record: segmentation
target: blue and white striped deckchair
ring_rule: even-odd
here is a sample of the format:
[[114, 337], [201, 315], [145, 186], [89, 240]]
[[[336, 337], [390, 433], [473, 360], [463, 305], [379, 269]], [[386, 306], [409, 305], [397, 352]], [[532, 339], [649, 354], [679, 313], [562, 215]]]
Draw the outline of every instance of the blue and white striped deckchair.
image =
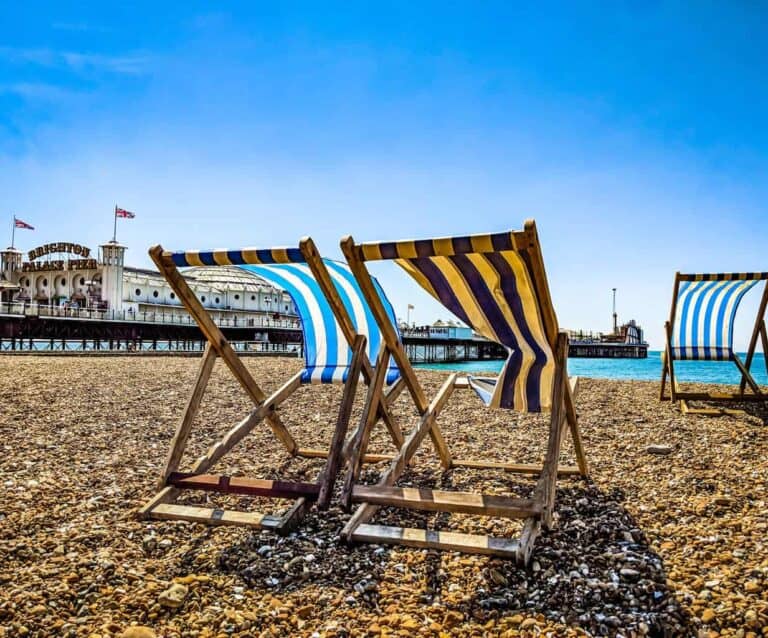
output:
[[[390, 414], [389, 406], [403, 386], [397, 366], [384, 357], [378, 371], [370, 363], [382, 352], [382, 335], [351, 272], [346, 265], [321, 258], [312, 240], [305, 237], [297, 248], [252, 249], [169, 252], [156, 245], [149, 253], [178, 297], [206, 337], [208, 344], [196, 386], [178, 430], [160, 481], [161, 493], [141, 510], [144, 516], [248, 525], [286, 531], [302, 516], [309, 501], [316, 500], [320, 508], [328, 507], [337, 473], [351, 441], [345, 441], [358, 379], [369, 384], [376, 373], [383, 377], [382, 382], [393, 384], [389, 392], [378, 397], [374, 409], [377, 419], [382, 418], [398, 448], [404, 436]], [[304, 367], [269, 397], [263, 392], [177, 269], [196, 266], [238, 267], [263, 279], [289, 293], [301, 320], [304, 339]], [[296, 483], [202, 475], [262, 420], [266, 421], [291, 455], [328, 459], [317, 483]], [[178, 473], [178, 468], [196, 409], [217, 356], [222, 358], [255, 404], [252, 414], [237, 425], [185, 474]], [[275, 410], [303, 384], [334, 384], [343, 384], [344, 388], [332, 441], [327, 451], [299, 447]], [[278, 519], [245, 512], [190, 512], [190, 507], [155, 501], [162, 494], [182, 488], [234, 492], [281, 498], [296, 497], [297, 501], [284, 517]], [[389, 328], [397, 331], [393, 308], [378, 283], [373, 283], [380, 302], [385, 309]]]
[[[342, 503], [362, 502], [342, 534], [348, 539], [513, 556], [526, 563], [540, 524], [551, 524], [557, 473], [589, 474], [566, 372], [567, 336], [559, 330], [548, 287], [535, 224], [529, 220], [523, 231], [445, 238], [357, 244], [350, 238], [342, 239], [342, 250], [381, 328], [385, 343], [397, 364], [422, 419], [413, 430], [377, 486], [354, 485], [365, 446], [354, 451], [342, 496]], [[386, 311], [376, 298], [366, 261], [392, 260], [402, 267], [418, 284], [476, 332], [505, 346], [509, 354], [499, 378], [459, 378], [452, 374], [435, 397], [429, 402], [396, 334], [386, 329]], [[435, 420], [451, 392], [458, 387], [472, 387], [487, 406], [526, 412], [551, 412], [544, 466], [453, 459]], [[502, 468], [515, 472], [541, 474], [533, 498], [524, 502], [497, 496], [392, 487], [428, 433], [445, 467]], [[527, 518], [520, 541], [367, 524], [381, 504], [408, 508]], [[557, 468], [562, 432], [565, 423], [570, 426], [579, 467]], [[358, 429], [357, 440], [367, 440], [364, 432]]]
[[[723, 411], [707, 409], [691, 409], [685, 402], [690, 399], [705, 399], [725, 401], [751, 398], [743, 393], [748, 383], [756, 398], [762, 399], [763, 395], [749, 371], [757, 340], [763, 320], [768, 293], [766, 286], [751, 341], [746, 365], [734, 351], [733, 343], [734, 322], [739, 305], [745, 295], [760, 282], [768, 279], [768, 273], [676, 274], [670, 318], [665, 325], [667, 341], [663, 360], [661, 399], [670, 398], [674, 401], [680, 400], [682, 411], [709, 414], [719, 414]], [[738, 394], [721, 393], [681, 392], [674, 375], [674, 362], [687, 360], [708, 361], [733, 361], [742, 373], [741, 389]], [[665, 395], [666, 375], [670, 377], [671, 397]]]
[[[329, 383], [345, 383], [352, 359], [352, 343], [347, 339], [331, 303], [299, 248], [278, 248], [265, 250], [249, 249], [236, 250], [188, 251], [170, 254], [176, 267], [201, 266], [237, 266], [260, 277], [289, 294], [298, 312], [302, 324], [305, 364], [301, 377], [302, 383], [322, 384]], [[330, 276], [356, 333], [367, 336], [367, 353], [369, 361], [374, 361], [382, 342], [380, 331], [365, 301], [354, 277], [346, 264], [323, 258], [322, 263]], [[379, 284], [375, 283], [392, 326], [397, 329], [394, 310]], [[387, 384], [393, 384], [400, 376], [396, 365], [391, 360], [387, 377]]]

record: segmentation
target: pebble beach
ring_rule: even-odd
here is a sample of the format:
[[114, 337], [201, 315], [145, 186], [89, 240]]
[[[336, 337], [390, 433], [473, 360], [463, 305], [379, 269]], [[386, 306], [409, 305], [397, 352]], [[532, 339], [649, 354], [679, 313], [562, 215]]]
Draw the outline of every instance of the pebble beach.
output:
[[[657, 636], [759, 638], [768, 632], [768, 410], [748, 403], [744, 415], [715, 417], [686, 415], [658, 399], [658, 382], [580, 379], [576, 404], [592, 474], [591, 480], [560, 479], [557, 500], [557, 527], [539, 536], [528, 568], [498, 558], [373, 545], [346, 546], [337, 537], [348, 515], [334, 504], [328, 512], [311, 511], [296, 532], [287, 537], [241, 528], [137, 519], [136, 512], [155, 492], [157, 478], [199, 366], [199, 359], [143, 356], [89, 357], [23, 356], [0, 360], [0, 636], [166, 637], [303, 636]], [[485, 409], [470, 390], [455, 393], [438, 421], [453, 452], [460, 457], [534, 463], [542, 458], [547, 418]], [[320, 461], [290, 458], [266, 425], [257, 428], [214, 469], [232, 475], [312, 481], [323, 466]], [[195, 424], [182, 470], [251, 410], [247, 399], [223, 364], [217, 363]], [[533, 480], [500, 472], [457, 469], [443, 474], [428, 439], [399, 484], [525, 496], [532, 491]], [[302, 387], [280, 410], [281, 417], [302, 447], [325, 448], [331, 438], [341, 387]], [[386, 510], [378, 512], [376, 522], [500, 535], [517, 533], [518, 522], [468, 516]], [[245, 363], [267, 393], [300, 369], [300, 360], [290, 358], [246, 358]], [[291, 502], [185, 492], [181, 501], [280, 514]], [[392, 410], [405, 431], [412, 428], [417, 417], [406, 391]], [[446, 373], [418, 370], [429, 395], [437, 390]], [[370, 451], [392, 452], [385, 428], [377, 427]], [[363, 480], [373, 482], [386, 464], [366, 465]], [[572, 449], [567, 437], [561, 461], [573, 465]], [[357, 425], [363, 395], [360, 391], [350, 428]]]

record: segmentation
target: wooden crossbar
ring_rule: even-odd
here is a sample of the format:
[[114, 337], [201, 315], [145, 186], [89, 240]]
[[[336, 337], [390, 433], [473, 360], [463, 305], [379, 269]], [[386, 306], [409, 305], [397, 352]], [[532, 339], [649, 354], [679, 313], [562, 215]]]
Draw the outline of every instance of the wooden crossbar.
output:
[[218, 475], [174, 472], [168, 478], [168, 484], [181, 489], [188, 489], [266, 497], [281, 498], [296, 498], [300, 496], [314, 500], [318, 497], [320, 486], [314, 483], [280, 481]]
[[516, 559], [519, 551], [519, 544], [517, 540], [489, 536], [442, 531], [438, 531], [368, 524], [361, 524], [351, 534], [351, 541], [365, 542], [381, 544], [396, 544], [418, 548], [491, 555]]
[[430, 511], [442, 511], [509, 518], [527, 518], [541, 513], [541, 505], [533, 499], [519, 499], [510, 497], [463, 492], [443, 491], [418, 488], [408, 488], [377, 486], [358, 486], [353, 487], [352, 501], [367, 503], [380, 506], [391, 506]]

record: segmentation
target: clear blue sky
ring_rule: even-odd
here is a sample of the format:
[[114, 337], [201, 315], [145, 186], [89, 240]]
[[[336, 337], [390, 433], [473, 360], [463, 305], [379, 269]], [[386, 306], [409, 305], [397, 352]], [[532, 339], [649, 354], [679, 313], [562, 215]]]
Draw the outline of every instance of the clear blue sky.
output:
[[[768, 270], [768, 9], [757, 3], [555, 3], [515, 9], [508, 3], [442, 3], [250, 3], [219, 5], [196, 3], [76, 3], [4, 3], [0, 5], [0, 218], [19, 217], [37, 226], [36, 232], [19, 231], [17, 243], [23, 248], [50, 241], [77, 241], [93, 246], [111, 237], [114, 203], [137, 213], [136, 219], [120, 223], [118, 238], [130, 246], [129, 264], [147, 265], [146, 248], [156, 241], [173, 248], [293, 245], [302, 234], [313, 235], [327, 256], [339, 256], [338, 239], [349, 232], [362, 241], [519, 228], [526, 217], [537, 218], [557, 312], [564, 327], [609, 329], [611, 287], [619, 287], [619, 318], [640, 320], [653, 346], [659, 347], [675, 271]], [[411, 318], [424, 322], [448, 316], [397, 271], [383, 269], [381, 277], [400, 315], [409, 301], [417, 307]], [[737, 342], [745, 342], [753, 301], [746, 302]]]

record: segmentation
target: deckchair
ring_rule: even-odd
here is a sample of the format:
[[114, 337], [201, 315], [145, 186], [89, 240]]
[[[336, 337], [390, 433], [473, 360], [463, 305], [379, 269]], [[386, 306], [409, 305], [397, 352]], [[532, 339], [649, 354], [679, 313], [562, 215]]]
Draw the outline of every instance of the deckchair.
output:
[[[660, 399], [679, 403], [681, 411], [685, 414], [719, 415], [729, 413], [740, 413], [744, 411], [722, 408], [693, 408], [688, 405], [689, 400], [722, 402], [745, 401], [765, 401], [768, 397], [762, 393], [750, 370], [759, 335], [764, 351], [768, 351], [768, 340], [764, 318], [768, 301], [768, 282], [764, 287], [745, 363], [733, 350], [733, 324], [740, 303], [745, 294], [760, 282], [768, 279], [768, 273], [683, 274], [678, 272], [675, 276], [670, 316], [665, 325], [666, 340], [661, 379]], [[740, 387], [738, 393], [718, 392], [695, 392], [681, 390], [676, 378], [674, 362], [683, 360], [716, 361], [732, 361], [741, 373]], [[670, 395], [666, 394], [667, 375], [670, 382]], [[745, 391], [748, 384], [751, 392]]]
[[[314, 501], [322, 508], [328, 508], [338, 470], [348, 451], [344, 444], [358, 380], [361, 376], [367, 384], [374, 374], [370, 359], [380, 348], [381, 334], [364, 301], [354, 278], [346, 265], [321, 258], [311, 238], [303, 238], [297, 248], [250, 249], [170, 252], [157, 245], [148, 252], [207, 340], [202, 362], [185, 410], [180, 420], [158, 483], [158, 491], [139, 512], [144, 518], [175, 519], [216, 524], [232, 524], [273, 530], [283, 534], [295, 527]], [[302, 323], [304, 342], [304, 367], [270, 396], [266, 395], [177, 269], [186, 266], [238, 266], [287, 291], [295, 304]], [[208, 474], [209, 470], [261, 421], [266, 422], [290, 455], [308, 458], [326, 458], [325, 465], [316, 483], [276, 481]], [[190, 472], [179, 472], [180, 462], [215, 361], [220, 356], [255, 405], [253, 410], [194, 464]], [[342, 383], [343, 390], [334, 432], [328, 450], [300, 448], [276, 411], [302, 384], [310, 384]], [[183, 505], [175, 502], [183, 488], [295, 500], [283, 516]], [[381, 375], [390, 386], [389, 392], [380, 398], [373, 409], [384, 422], [397, 449], [403, 442], [402, 432], [392, 417], [389, 407], [404, 386], [397, 367], [391, 364]], [[394, 311], [376, 283], [378, 298], [391, 328], [395, 324]], [[388, 456], [369, 456], [366, 461], [377, 461]]]
[[[378, 372], [369, 386], [364, 415], [354, 435], [342, 497], [345, 506], [361, 503], [341, 533], [345, 540], [395, 544], [514, 557], [519, 563], [527, 563], [540, 528], [552, 526], [557, 475], [589, 475], [573, 401], [573, 389], [567, 378], [566, 365], [568, 345], [567, 334], [560, 332], [551, 300], [534, 221], [527, 221], [522, 231], [448, 238], [358, 244], [349, 236], [341, 241], [342, 250], [381, 329], [386, 351], [378, 353], [377, 370], [384, 370], [387, 355], [395, 360], [421, 418], [376, 486], [357, 484], [383, 380]], [[451, 373], [433, 399], [428, 400], [396, 332], [392, 329], [365, 262], [392, 259], [436, 299], [478, 333], [505, 346], [510, 354], [498, 378], [463, 378]], [[543, 465], [454, 459], [436, 420], [454, 389], [471, 387], [487, 406], [523, 412], [551, 412]], [[474, 493], [396, 487], [395, 485], [428, 433], [444, 469], [459, 467], [497, 469], [539, 476], [532, 498], [523, 499]], [[368, 524], [380, 506], [525, 519], [520, 539], [514, 539]], [[578, 467], [558, 467], [562, 435], [567, 422], [575, 445]]]

